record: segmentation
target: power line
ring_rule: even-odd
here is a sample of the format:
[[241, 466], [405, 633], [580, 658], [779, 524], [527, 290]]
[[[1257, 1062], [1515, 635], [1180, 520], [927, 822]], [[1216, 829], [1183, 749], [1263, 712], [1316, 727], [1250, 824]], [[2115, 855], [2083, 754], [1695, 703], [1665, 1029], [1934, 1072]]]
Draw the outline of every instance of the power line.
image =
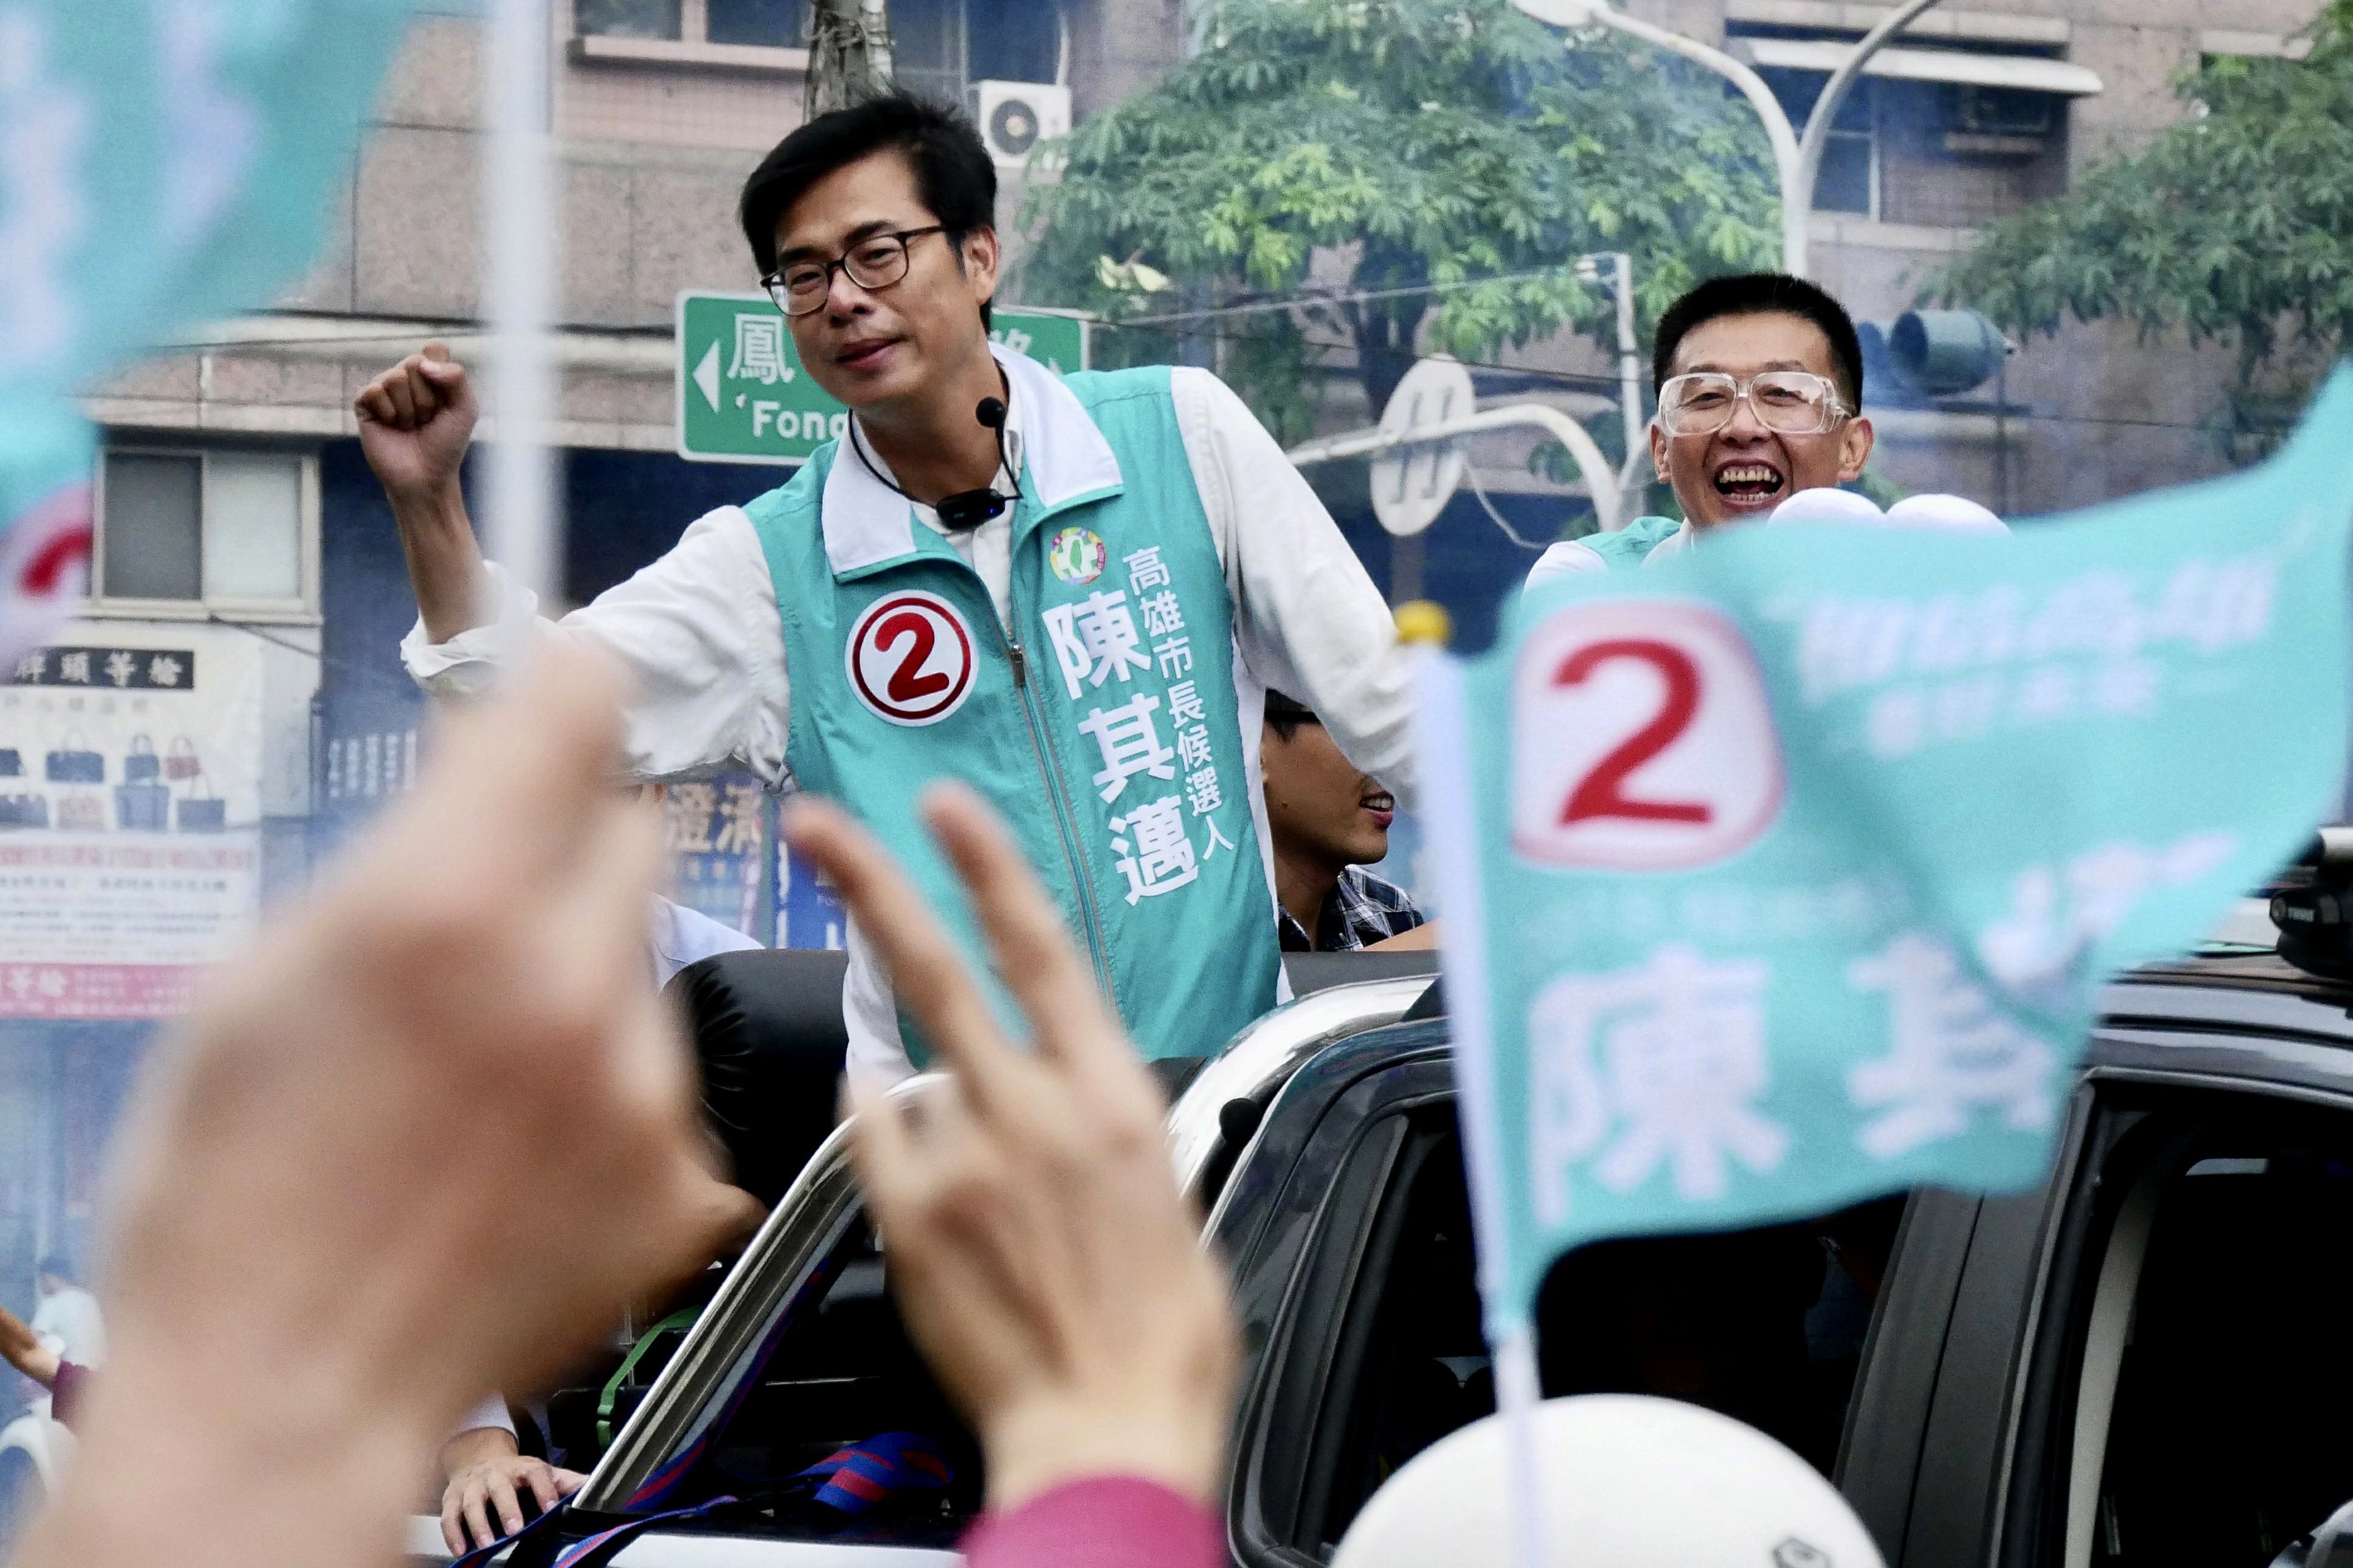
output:
[[1116, 323], [1105, 322], [1099, 324], [1127, 326], [1149, 326], [1293, 309], [1304, 306], [1358, 303], [1395, 298], [1416, 297], [1487, 286], [1548, 278], [1574, 270], [1575, 262], [1480, 279], [1389, 289], [1341, 292], [1316, 291], [1202, 310], [1130, 318]]
[[[2048, 412], [2015, 406], [2002, 412], [2007, 419], [2052, 425], [2077, 425], [2190, 432], [2210, 435], [2284, 433], [2295, 428], [2295, 420], [2253, 423], [2242, 429], [2216, 421], [2190, 421], [2078, 413]], [[1614, 400], [1620, 386], [1616, 376], [1598, 372], [1579, 372], [1454, 355], [1467, 368], [1523, 376], [1606, 392]], [[1321, 338], [1302, 329], [1301, 340], [1305, 347], [1336, 353], [1360, 353], [1355, 342]], [[1271, 339], [1265, 334], [1211, 331], [1197, 334], [1219, 343], [1265, 343]], [[1952, 413], [1956, 410], [1883, 405], [1879, 412]], [[1122, 329], [1142, 323], [1100, 320], [1091, 323], [1099, 328]]]
[[[1261, 314], [1320, 304], [1355, 302], [1525, 281], [1552, 275], [1565, 269], [1555, 268], [1409, 290], [1405, 289], [1253, 302], [1245, 305], [1124, 320], [1094, 319], [1089, 324], [1103, 331], [1157, 330], [1182, 323], [1244, 314]], [[2295, 420], [2254, 422], [2242, 429], [2216, 421], [2189, 421], [2013, 408], [2005, 412], [2007, 418], [2032, 423], [2178, 431], [2220, 436], [2280, 434], [2295, 429]], [[195, 341], [156, 345], [160, 354], [364, 345], [405, 341], [405, 334], [370, 333], [332, 336], [301, 335]], [[1614, 399], [1620, 387], [1615, 376], [1599, 372], [1580, 372], [1456, 356], [1466, 367], [1523, 376], [1609, 395]], [[1355, 342], [1317, 336], [1302, 329], [1303, 346], [1331, 353], [1360, 353]], [[1212, 330], [1190, 334], [1219, 343], [1270, 342], [1268, 334]], [[416, 332], [478, 333], [482, 329], [467, 323], [417, 323]], [[640, 343], [661, 335], [664, 329], [649, 328], [624, 334]]]

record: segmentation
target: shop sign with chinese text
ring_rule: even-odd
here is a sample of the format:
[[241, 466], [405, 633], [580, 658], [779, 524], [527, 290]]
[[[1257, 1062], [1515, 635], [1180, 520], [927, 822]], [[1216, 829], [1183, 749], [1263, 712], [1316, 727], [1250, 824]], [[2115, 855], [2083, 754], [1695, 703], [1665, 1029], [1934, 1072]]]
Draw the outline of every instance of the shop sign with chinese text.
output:
[[0, 680], [0, 1018], [134, 1020], [170, 1017], [184, 1010], [197, 980], [250, 932], [259, 911], [262, 668], [259, 644], [250, 634], [201, 624], [69, 622], [55, 643], [20, 654]]
[[671, 783], [662, 787], [662, 823], [671, 869], [670, 898], [767, 945], [771, 942], [770, 915], [765, 895], [767, 849], [775, 832], [776, 806], [757, 779], [746, 774], [726, 774], [710, 779]]

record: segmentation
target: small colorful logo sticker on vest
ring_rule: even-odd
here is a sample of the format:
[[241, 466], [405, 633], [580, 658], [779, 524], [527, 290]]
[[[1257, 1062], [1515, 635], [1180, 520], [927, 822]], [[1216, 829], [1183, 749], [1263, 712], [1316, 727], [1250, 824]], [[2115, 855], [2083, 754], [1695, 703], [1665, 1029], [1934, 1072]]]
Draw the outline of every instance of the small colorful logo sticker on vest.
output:
[[862, 703], [888, 723], [910, 727], [932, 725], [951, 715], [971, 693], [975, 666], [975, 647], [972, 630], [957, 609], [946, 599], [927, 592], [905, 590], [878, 598], [854, 621], [844, 656], [852, 690]]
[[1064, 527], [1055, 535], [1048, 553], [1048, 562], [1052, 571], [1063, 582], [1078, 587], [1092, 582], [1103, 572], [1107, 560], [1107, 550], [1102, 538], [1088, 528]]

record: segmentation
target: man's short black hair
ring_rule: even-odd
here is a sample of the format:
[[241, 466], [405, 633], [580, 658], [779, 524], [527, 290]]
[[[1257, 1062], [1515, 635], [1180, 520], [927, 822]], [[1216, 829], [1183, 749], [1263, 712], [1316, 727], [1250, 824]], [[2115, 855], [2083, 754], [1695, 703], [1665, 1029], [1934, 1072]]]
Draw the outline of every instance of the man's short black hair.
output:
[[40, 1259], [37, 1266], [37, 1275], [71, 1281], [74, 1277], [69, 1261], [62, 1255], [54, 1254]]
[[[739, 206], [739, 220], [763, 278], [775, 270], [776, 226], [781, 217], [812, 185], [836, 170], [885, 150], [900, 151], [912, 166], [920, 197], [955, 245], [973, 229], [994, 225], [997, 175], [988, 151], [970, 122], [955, 110], [908, 93], [893, 92], [818, 117], [791, 132], [771, 151], [745, 182]], [[990, 313], [985, 303], [982, 312], [985, 325]]]
[[1862, 409], [1864, 376], [1861, 343], [1852, 317], [1832, 296], [1810, 281], [1786, 274], [1759, 272], [1721, 277], [1699, 284], [1672, 303], [1660, 318], [1654, 345], [1653, 394], [1668, 380], [1678, 347], [1689, 332], [1708, 322], [1727, 317], [1760, 313], [1784, 313], [1806, 320], [1822, 331], [1830, 344], [1838, 388], [1852, 412]]
[[1266, 725], [1273, 729], [1278, 738], [1287, 745], [1303, 724], [1321, 724], [1319, 716], [1312, 709], [1280, 693], [1269, 689], [1265, 695], [1264, 718]]

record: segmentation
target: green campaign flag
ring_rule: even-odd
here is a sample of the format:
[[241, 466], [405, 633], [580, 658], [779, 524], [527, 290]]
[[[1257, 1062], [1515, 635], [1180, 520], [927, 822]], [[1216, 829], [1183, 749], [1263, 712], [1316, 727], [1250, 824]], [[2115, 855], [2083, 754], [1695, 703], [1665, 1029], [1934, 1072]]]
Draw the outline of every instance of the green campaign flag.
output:
[[95, 437], [71, 396], [174, 332], [224, 312], [262, 304], [312, 260], [382, 75], [411, 9], [410, 0], [9, 0], [0, 6], [0, 624], [58, 578], [55, 551], [6, 536], [21, 522], [55, 540], [79, 525], [85, 540]]
[[2195, 945], [2230, 905], [2291, 857], [2337, 799], [2348, 737], [2353, 371], [2337, 372], [2287, 448], [2255, 470], [2025, 526], [2010, 537], [1825, 524], [1738, 528], [1641, 572], [1563, 577], [1525, 595], [1487, 655], [1421, 659], [1421, 766], [1491, 1336], [1521, 1340], [1549, 1261], [1597, 1237], [1769, 1224], [1926, 1181], [1982, 1191], [2021, 1187], [2043, 1172], [2104, 976]]

